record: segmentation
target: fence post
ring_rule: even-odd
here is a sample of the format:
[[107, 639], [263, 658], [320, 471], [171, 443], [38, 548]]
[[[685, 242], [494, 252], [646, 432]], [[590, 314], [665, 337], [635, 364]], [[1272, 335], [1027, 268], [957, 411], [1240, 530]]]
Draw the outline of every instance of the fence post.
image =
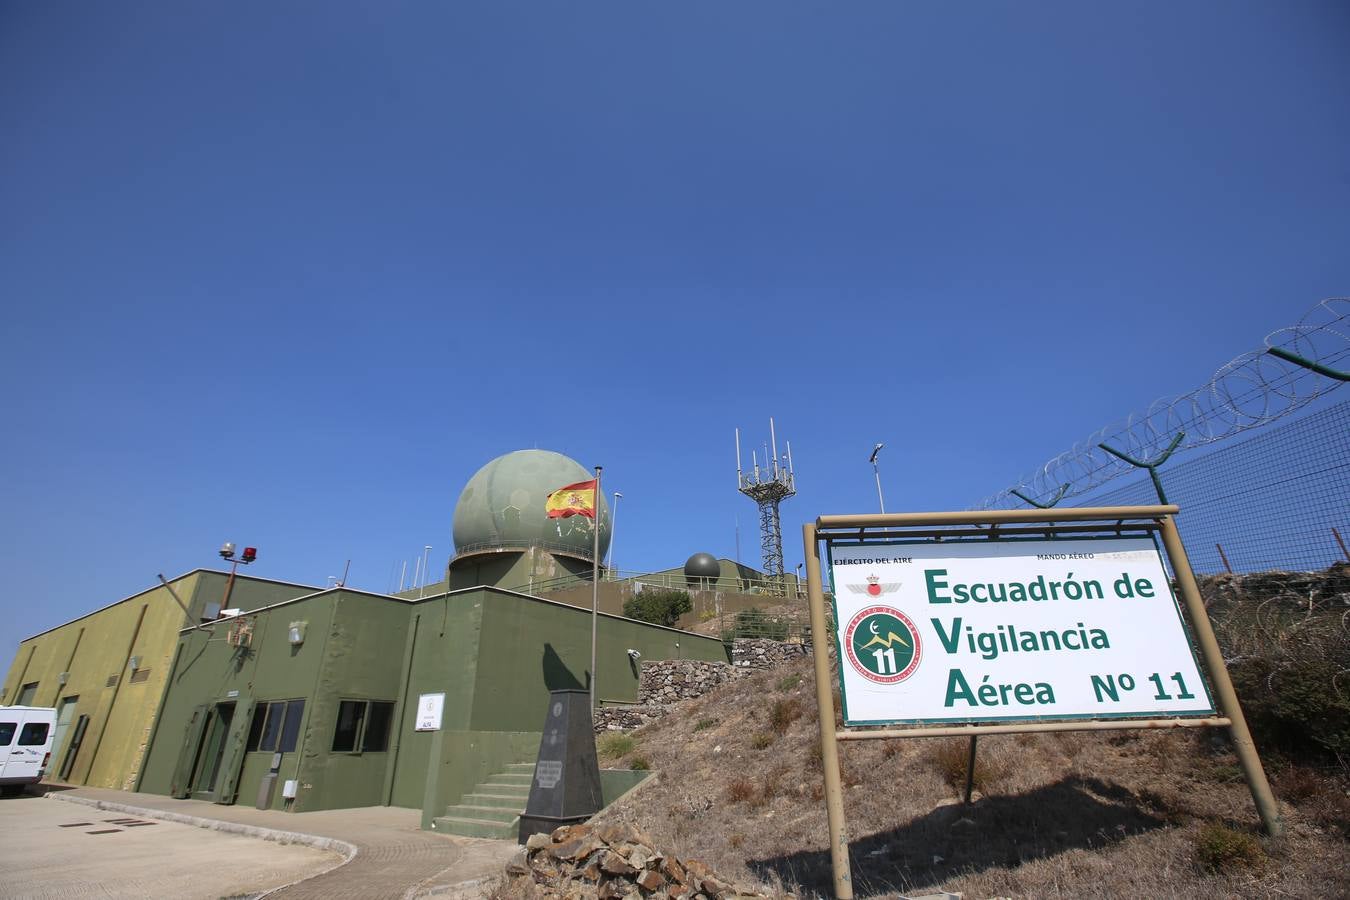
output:
[[1169, 502], [1165, 495], [1162, 483], [1156, 469], [1169, 458], [1178, 446], [1185, 435], [1185, 431], [1179, 431], [1168, 446], [1158, 457], [1151, 461], [1142, 461], [1120, 451], [1114, 449], [1104, 443], [1099, 443], [1098, 447], [1114, 456], [1135, 467], [1147, 469], [1152, 480], [1160, 503], [1167, 506]]
[[1047, 503], [1041, 503], [1027, 496], [1017, 489], [1010, 489], [1010, 493], [1032, 506], [1041, 509], [1048, 509], [1056, 506], [1068, 491], [1070, 484], [1066, 482], [1062, 484], [1057, 492], [1051, 500]]

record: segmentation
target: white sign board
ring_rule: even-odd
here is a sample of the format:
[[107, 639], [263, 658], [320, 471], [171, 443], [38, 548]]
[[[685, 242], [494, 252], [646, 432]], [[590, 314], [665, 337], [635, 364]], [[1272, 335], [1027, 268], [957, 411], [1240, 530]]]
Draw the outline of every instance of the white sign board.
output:
[[1214, 710], [1156, 546], [1149, 538], [1085, 539], [1054, 539], [829, 545], [845, 725], [1135, 717], [1207, 714]]
[[419, 694], [415, 731], [437, 731], [441, 728], [445, 694], [443, 693]]

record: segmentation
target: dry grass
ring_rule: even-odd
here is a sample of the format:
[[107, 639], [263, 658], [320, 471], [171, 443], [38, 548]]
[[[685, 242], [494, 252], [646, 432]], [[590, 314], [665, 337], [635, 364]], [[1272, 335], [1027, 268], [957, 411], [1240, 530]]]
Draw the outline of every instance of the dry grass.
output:
[[[883, 897], [948, 890], [974, 897], [1267, 896], [1350, 896], [1350, 847], [1338, 822], [1347, 823], [1347, 783], [1336, 773], [1273, 772], [1288, 833], [1276, 841], [1254, 837], [1257, 820], [1246, 784], [1230, 777], [1236, 761], [1221, 735], [1197, 730], [1182, 732], [1075, 733], [981, 738], [978, 749], [978, 800], [967, 807], [955, 799], [964, 788], [966, 741], [945, 752], [936, 740], [845, 742], [840, 751], [858, 897]], [[811, 662], [802, 660], [789, 667], [731, 682], [637, 732], [642, 749], [661, 775], [601, 815], [601, 820], [634, 822], [654, 836], [663, 851], [698, 858], [736, 881], [759, 882], [807, 896], [829, 892], [830, 868]], [[1255, 866], [1244, 863], [1246, 850], [1219, 869], [1206, 866], [1201, 831], [1218, 822], [1255, 840], [1261, 853]], [[795, 716], [775, 707], [775, 700], [795, 700]], [[717, 718], [717, 730], [694, 730], [707, 717]], [[778, 689], [793, 673], [801, 676], [797, 688]], [[755, 747], [763, 734], [774, 734], [771, 744]]]

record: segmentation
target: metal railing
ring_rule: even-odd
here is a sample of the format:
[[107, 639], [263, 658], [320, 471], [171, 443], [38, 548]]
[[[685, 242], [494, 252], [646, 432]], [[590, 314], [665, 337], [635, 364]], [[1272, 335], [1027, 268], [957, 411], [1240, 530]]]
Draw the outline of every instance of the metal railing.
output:
[[574, 545], [547, 541], [523, 541], [519, 542], [503, 541], [486, 541], [457, 547], [456, 558], [481, 552], [520, 552], [535, 548], [543, 549], [553, 553], [561, 553], [589, 561], [594, 559], [593, 550], [579, 548]]
[[[602, 570], [599, 578], [602, 583], [630, 583], [634, 591], [639, 590], [638, 585], [695, 592], [705, 590], [776, 597], [804, 599], [806, 595], [805, 584], [789, 576], [780, 581], [776, 579], [735, 577], [735, 587], [722, 587], [722, 579], [709, 579], [692, 578], [679, 573], [648, 573], [614, 570]], [[510, 589], [515, 591], [538, 593], [591, 584], [591, 574], [587, 572], [574, 575], [557, 576], [547, 579], [536, 580]]]

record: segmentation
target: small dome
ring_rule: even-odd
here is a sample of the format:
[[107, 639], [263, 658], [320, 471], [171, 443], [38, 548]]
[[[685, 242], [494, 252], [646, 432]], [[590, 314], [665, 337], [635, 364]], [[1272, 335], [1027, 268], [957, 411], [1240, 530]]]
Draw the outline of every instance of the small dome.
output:
[[[545, 502], [548, 494], [566, 485], [591, 479], [594, 475], [568, 456], [546, 450], [520, 450], [500, 456], [490, 461], [475, 473], [461, 492], [454, 511], [452, 534], [457, 553], [494, 548], [523, 548], [534, 545], [591, 559], [593, 551], [594, 534], [591, 519], [580, 515], [551, 519], [545, 515]], [[599, 498], [600, 554], [602, 559], [609, 546], [611, 522], [608, 506], [603, 495]]]
[[720, 562], [711, 553], [699, 552], [689, 557], [684, 566], [684, 575], [690, 579], [717, 579], [721, 573]]

